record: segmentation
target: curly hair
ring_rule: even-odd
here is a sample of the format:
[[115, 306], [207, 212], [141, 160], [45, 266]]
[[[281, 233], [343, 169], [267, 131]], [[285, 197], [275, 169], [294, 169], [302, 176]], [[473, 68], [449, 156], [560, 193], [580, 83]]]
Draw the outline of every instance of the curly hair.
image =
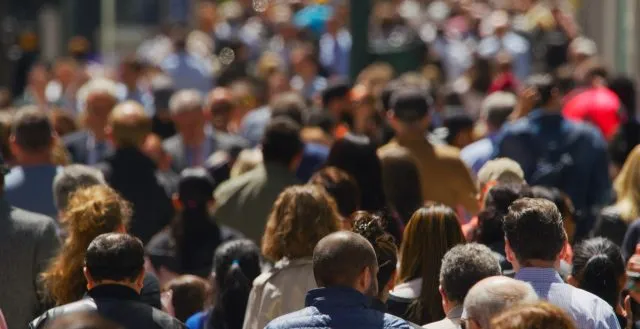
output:
[[82, 271], [86, 249], [94, 238], [101, 234], [113, 232], [127, 225], [131, 216], [131, 207], [116, 191], [105, 185], [97, 185], [78, 190], [72, 194], [61, 222], [68, 235], [61, 250], [41, 276], [46, 297], [57, 305], [66, 304], [81, 299], [85, 291], [86, 281]]
[[262, 254], [272, 261], [277, 261], [283, 258], [296, 259], [312, 256], [315, 245], [325, 236], [339, 230], [339, 216], [335, 202], [323, 188], [311, 185], [303, 186], [293, 186], [288, 188], [281, 193], [275, 203], [267, 222], [262, 244]]

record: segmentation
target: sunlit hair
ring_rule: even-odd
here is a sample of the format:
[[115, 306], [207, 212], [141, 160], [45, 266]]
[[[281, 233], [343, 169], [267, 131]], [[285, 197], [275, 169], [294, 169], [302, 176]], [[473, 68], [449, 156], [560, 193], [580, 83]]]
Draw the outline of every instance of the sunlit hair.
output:
[[421, 296], [410, 305], [405, 318], [413, 323], [429, 323], [439, 320], [445, 316], [442, 306], [439, 290], [439, 273], [443, 256], [453, 247], [466, 242], [456, 214], [450, 207], [438, 204], [434, 204], [418, 209], [410, 219], [404, 232], [400, 253], [399, 283], [404, 283], [415, 279], [422, 278]]
[[541, 302], [534, 304], [523, 304], [509, 309], [494, 318], [491, 322], [491, 328], [498, 329], [533, 329], [537, 328], [574, 329], [577, 327], [571, 318], [560, 308], [546, 302]]
[[277, 261], [283, 258], [296, 259], [312, 256], [315, 245], [325, 236], [338, 230], [340, 217], [337, 211], [335, 201], [320, 187], [309, 185], [302, 186], [292, 186], [283, 191], [275, 202], [267, 223], [262, 243], [262, 254], [272, 261]]
[[640, 145], [634, 148], [627, 158], [622, 169], [614, 182], [614, 187], [618, 200], [615, 206], [620, 212], [622, 219], [629, 223], [639, 217], [640, 213]]
[[46, 296], [58, 305], [66, 304], [81, 299], [85, 292], [86, 281], [83, 275], [83, 265], [86, 249], [94, 238], [101, 234], [113, 232], [127, 225], [131, 216], [131, 209], [128, 203], [110, 187], [103, 185], [97, 185], [78, 190], [71, 195], [61, 223], [68, 235], [59, 253], [53, 260], [42, 276]]

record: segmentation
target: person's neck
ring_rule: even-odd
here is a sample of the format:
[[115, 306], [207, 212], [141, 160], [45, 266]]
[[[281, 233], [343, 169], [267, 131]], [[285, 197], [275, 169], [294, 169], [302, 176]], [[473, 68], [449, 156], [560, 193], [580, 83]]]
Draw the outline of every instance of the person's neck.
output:
[[397, 131], [396, 134], [396, 139], [400, 141], [409, 141], [426, 140], [425, 131], [423, 131], [419, 129], [406, 129], [408, 130], [401, 131]]
[[557, 270], [559, 266], [559, 261], [532, 260], [528, 260], [526, 261], [521, 264], [518, 262], [512, 264], [516, 272], [521, 270], [523, 268], [552, 269], [557, 271]]
[[186, 134], [182, 134], [183, 140], [185, 145], [189, 147], [197, 147], [201, 145], [204, 141], [206, 137], [206, 135], [204, 131], [204, 129], [197, 129], [192, 133]]
[[29, 166], [48, 165], [52, 164], [52, 156], [51, 152], [42, 152], [44, 153], [32, 154], [24, 154], [16, 157], [16, 164], [20, 166]]
[[142, 290], [134, 283], [128, 282], [124, 282], [112, 280], [103, 280], [99, 282], [101, 283], [95, 285], [88, 290], [91, 290], [107, 286], [118, 286], [128, 288], [133, 290], [137, 293], [140, 294], [140, 290]]

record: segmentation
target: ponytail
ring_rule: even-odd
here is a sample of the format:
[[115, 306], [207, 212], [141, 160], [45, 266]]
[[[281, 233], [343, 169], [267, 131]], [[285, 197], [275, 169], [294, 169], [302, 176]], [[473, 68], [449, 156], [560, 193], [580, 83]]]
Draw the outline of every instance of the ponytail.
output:
[[583, 269], [580, 284], [580, 288], [588, 291], [598, 296], [607, 302], [614, 308], [618, 305], [619, 301], [618, 282], [618, 278], [614, 269], [614, 264], [606, 254], [596, 254], [589, 259]]

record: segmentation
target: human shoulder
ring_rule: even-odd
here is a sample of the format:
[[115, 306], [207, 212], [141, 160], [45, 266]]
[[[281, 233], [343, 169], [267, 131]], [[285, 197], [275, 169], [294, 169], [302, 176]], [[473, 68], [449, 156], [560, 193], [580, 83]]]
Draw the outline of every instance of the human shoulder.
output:
[[97, 310], [97, 305], [93, 299], [87, 298], [68, 304], [60, 306], [50, 309], [35, 319], [29, 324], [29, 328], [33, 329], [37, 329], [44, 328], [51, 321], [57, 318], [66, 314], [80, 312], [91, 312]]
[[44, 233], [46, 231], [52, 229], [55, 233], [55, 221], [51, 218], [45, 215], [32, 212], [21, 209], [15, 207], [11, 207], [9, 214], [9, 218], [14, 224], [15, 229], [23, 231], [31, 231], [39, 235]]
[[314, 307], [307, 307], [298, 311], [280, 316], [268, 323], [265, 329], [275, 329], [298, 328], [307, 328], [320, 327], [320, 319], [317, 317], [322, 314]]
[[[395, 329], [409, 329], [414, 327], [410, 324], [410, 323], [405, 320], [393, 315], [385, 313], [384, 316], [384, 328]], [[415, 327], [419, 328], [419, 325]]]
[[284, 275], [288, 275], [292, 273], [299, 275], [301, 271], [313, 271], [311, 258], [305, 258], [292, 261], [285, 259], [278, 262], [268, 271], [258, 276], [254, 281], [253, 285], [256, 287], [264, 286], [268, 283], [273, 281]]
[[185, 324], [180, 321], [172, 316], [160, 310], [145, 304], [144, 303], [144, 307], [150, 309], [152, 313], [153, 320], [160, 328], [165, 329], [186, 329]]
[[237, 193], [243, 189], [261, 176], [260, 172], [257, 171], [258, 168], [254, 168], [254, 169], [241, 175], [237, 177], [232, 178], [222, 183], [216, 190], [214, 194], [214, 197], [217, 203], [222, 202], [233, 195], [233, 194]]

